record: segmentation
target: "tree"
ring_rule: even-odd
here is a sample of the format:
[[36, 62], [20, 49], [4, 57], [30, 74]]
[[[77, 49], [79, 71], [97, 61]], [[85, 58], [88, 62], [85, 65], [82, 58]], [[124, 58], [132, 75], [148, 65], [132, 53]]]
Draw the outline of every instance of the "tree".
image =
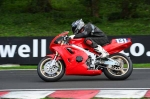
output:
[[95, 17], [99, 17], [99, 5], [98, 5], [100, 0], [91, 0], [91, 15]]
[[94, 17], [99, 17], [99, 6], [100, 0], [82, 0], [84, 1], [81, 0], [81, 2], [86, 8], [88, 13], [89, 11], [90, 13], [90, 15]]
[[0, 7], [1, 7], [4, 1], [5, 0], [0, 0]]
[[29, 12], [48, 12], [52, 10], [51, 1], [52, 0], [32, 0], [28, 8], [29, 10]]
[[136, 10], [138, 6], [140, 0], [123, 0], [121, 3], [121, 10], [122, 8], [121, 14], [121, 18], [129, 18], [133, 17], [136, 13]]

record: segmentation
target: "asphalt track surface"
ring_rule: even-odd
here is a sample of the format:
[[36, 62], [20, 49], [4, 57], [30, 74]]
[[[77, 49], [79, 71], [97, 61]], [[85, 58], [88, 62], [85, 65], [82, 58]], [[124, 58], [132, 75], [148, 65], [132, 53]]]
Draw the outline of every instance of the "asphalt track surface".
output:
[[104, 74], [96, 76], [63, 76], [63, 78], [57, 82], [45, 82], [41, 79], [39, 77], [37, 74], [36, 70], [16, 70], [0, 71], [0, 90], [9, 89], [46, 89], [44, 90], [51, 89], [56, 89], [81, 88], [79, 89], [86, 88], [90, 88], [88, 89], [95, 88], [133, 88], [143, 88], [150, 88], [150, 69], [134, 69], [133, 72], [129, 78], [125, 80], [117, 81], [109, 80]]

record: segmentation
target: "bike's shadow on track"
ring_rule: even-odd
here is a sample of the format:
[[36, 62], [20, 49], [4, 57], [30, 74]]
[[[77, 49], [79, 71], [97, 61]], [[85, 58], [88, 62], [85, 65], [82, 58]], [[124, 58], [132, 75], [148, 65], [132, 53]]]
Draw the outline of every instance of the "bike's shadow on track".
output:
[[[77, 82], [90, 81], [94, 82], [101, 81], [101, 82], [104, 81], [104, 82], [107, 81], [125, 81], [123, 80], [112, 80], [108, 79], [105, 75], [100, 75], [98, 76], [65, 76], [60, 79], [61, 80], [55, 81], [58, 82]], [[128, 80], [134, 80], [130, 78], [127, 78], [129, 79], [125, 79]], [[45, 82], [41, 80], [40, 82]]]

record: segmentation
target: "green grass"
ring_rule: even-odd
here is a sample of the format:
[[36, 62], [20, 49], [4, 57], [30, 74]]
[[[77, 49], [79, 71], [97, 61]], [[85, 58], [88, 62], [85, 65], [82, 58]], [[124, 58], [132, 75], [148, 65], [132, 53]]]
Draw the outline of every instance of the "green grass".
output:
[[108, 22], [105, 24], [96, 24], [105, 32], [107, 33], [105, 34], [112, 35], [150, 35], [150, 24], [148, 24], [150, 21], [150, 19], [148, 18], [136, 18], [138, 19], [134, 18], [136, 19], [121, 20], [112, 21]]
[[10, 69], [36, 69], [37, 67], [37, 65], [23, 65], [19, 66], [11, 66], [13, 67], [7, 66], [9, 67], [5, 66], [1, 67], [0, 65], [0, 70], [5, 69], [5, 70]]
[[[11, 69], [37, 69], [37, 65], [20, 65], [22, 66], [18, 66], [8, 67], [1, 67], [0, 65], [0, 70], [6, 69], [4, 70]], [[146, 63], [148, 64], [133, 64], [133, 68], [150, 68], [150, 63]]]
[[133, 64], [133, 67], [136, 68], [150, 68], [150, 63], [145, 63], [147, 64]]
[[[57, 17], [57, 15], [54, 15], [58, 12], [55, 12], [51, 13], [39, 13], [33, 14], [29, 13], [25, 13], [13, 14], [15, 13], [8, 14], [4, 14], [0, 16], [0, 37], [10, 37], [14, 36], [16, 37], [35, 36], [55, 36], [60, 33], [64, 31], [71, 31], [71, 23], [77, 19], [80, 18], [82, 18], [85, 22], [86, 23], [89, 21], [96, 25], [97, 26], [104, 32], [108, 35], [112, 36], [113, 35], [149, 35], [150, 33], [150, 18], [136, 18], [132, 19], [107, 21], [107, 19], [103, 19], [97, 18], [99, 19], [94, 19], [90, 17], [86, 17], [66, 18]], [[72, 34], [72, 33], [73, 32], [69, 33]]]
[[[120, 16], [119, 12], [121, 11], [121, 7], [119, 7], [120, 3], [120, 1], [102, 0], [99, 5], [100, 7], [99, 15], [100, 13], [100, 18], [91, 17], [89, 14], [90, 13], [85, 6], [86, 5], [84, 1], [85, 0], [55, 0], [51, 0], [51, 2], [53, 10], [52, 10], [48, 13], [28, 13], [31, 11], [28, 11], [30, 7], [36, 10], [35, 4], [31, 5], [30, 6], [31, 1], [35, 1], [33, 0], [1, 0], [0, 9], [0, 37], [9, 37], [13, 36], [17, 37], [34, 36], [55, 36], [60, 33], [64, 31], [71, 31], [71, 23], [76, 20], [81, 18], [86, 22], [84, 23], [91, 22], [96, 25], [104, 32], [108, 35], [110, 36], [115, 35], [150, 35], [150, 9], [149, 11], [150, 7], [144, 0], [143, 2], [138, 4], [137, 11], [137, 15], [135, 14], [136, 17], [128, 19], [120, 19], [114, 18]], [[107, 21], [111, 18], [109, 17], [113, 17], [112, 21]]]

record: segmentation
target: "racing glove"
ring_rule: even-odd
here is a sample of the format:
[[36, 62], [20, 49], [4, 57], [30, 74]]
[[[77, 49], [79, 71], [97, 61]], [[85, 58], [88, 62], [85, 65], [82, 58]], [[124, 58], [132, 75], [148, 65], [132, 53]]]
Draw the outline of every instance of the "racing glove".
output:
[[73, 39], [75, 35], [70, 35], [69, 38]]

